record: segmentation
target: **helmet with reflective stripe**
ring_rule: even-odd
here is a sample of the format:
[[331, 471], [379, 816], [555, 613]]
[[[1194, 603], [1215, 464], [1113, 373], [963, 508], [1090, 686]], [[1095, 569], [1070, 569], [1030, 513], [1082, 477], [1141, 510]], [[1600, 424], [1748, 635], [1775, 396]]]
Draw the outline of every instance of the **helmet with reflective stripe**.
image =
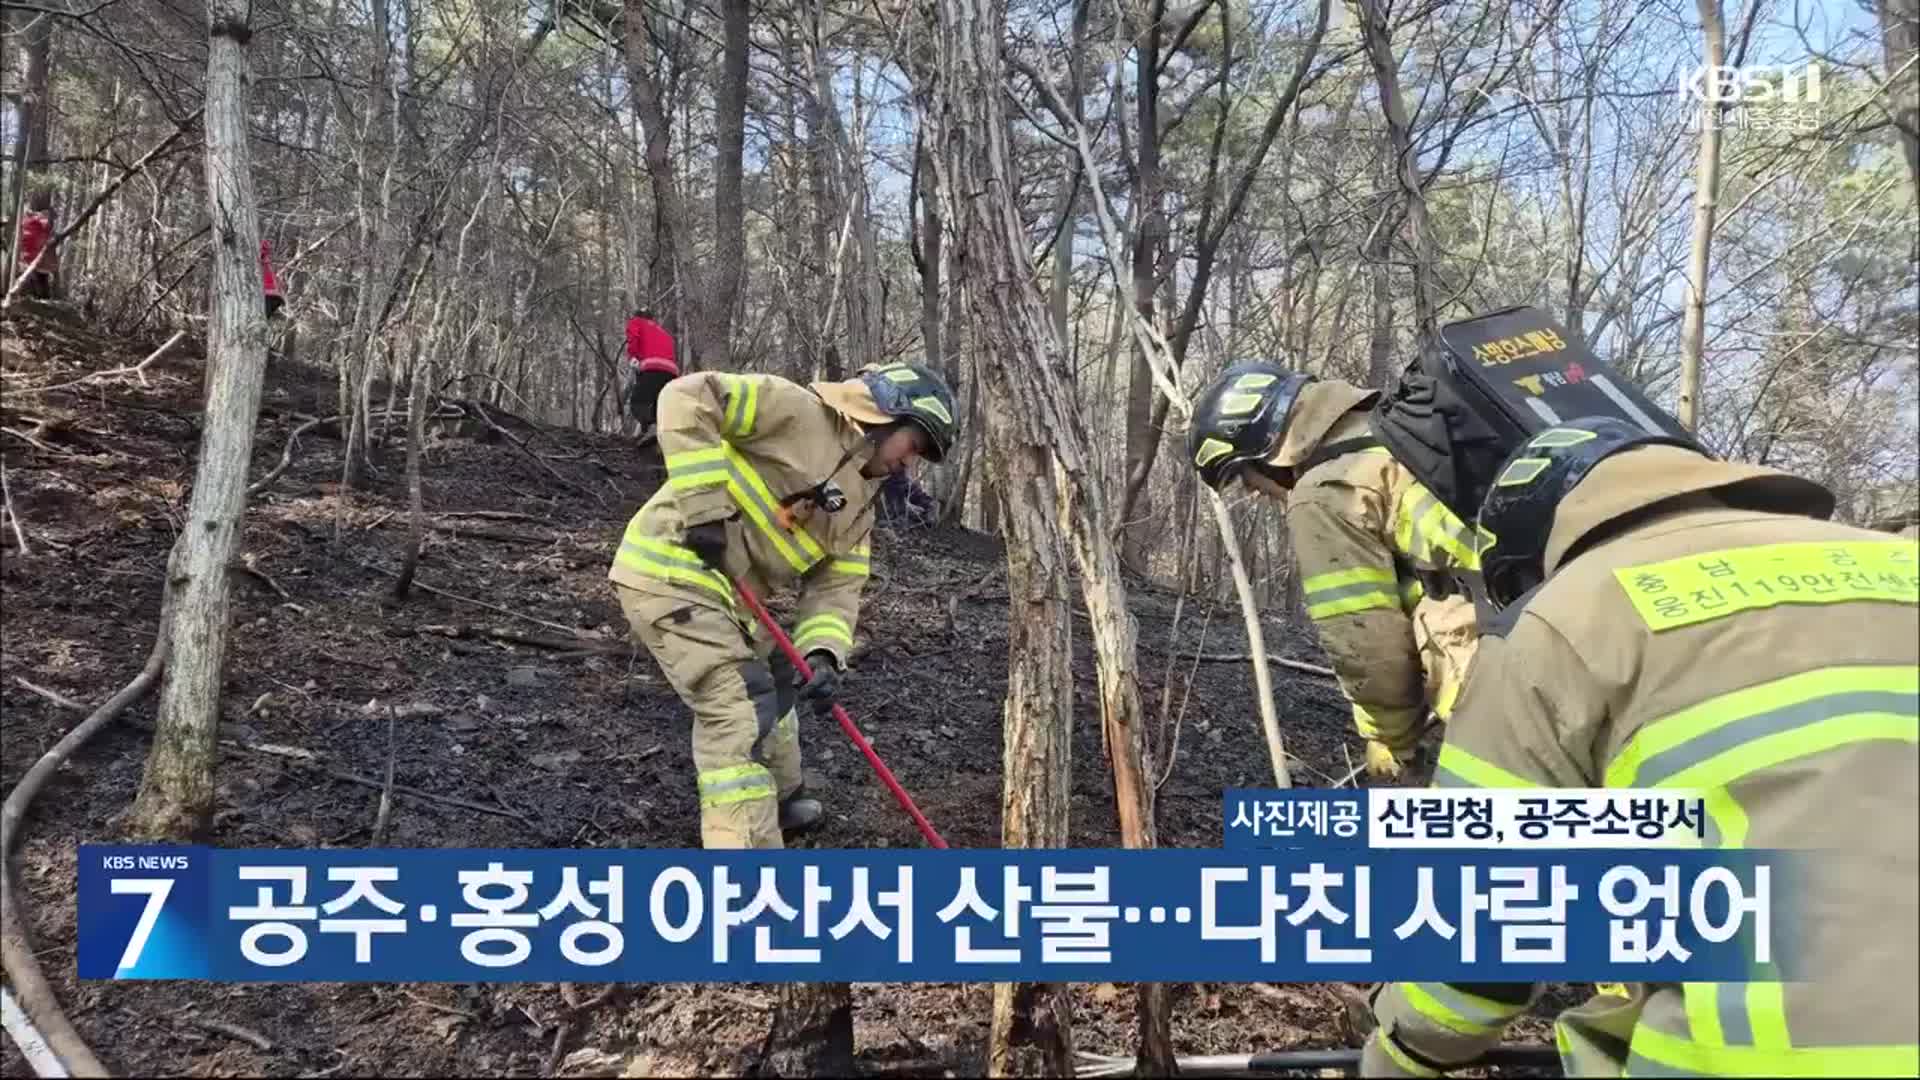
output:
[[958, 430], [955, 397], [945, 382], [929, 368], [918, 364], [896, 363], [883, 365], [860, 375], [871, 393], [876, 407], [885, 415], [916, 424], [929, 435], [929, 447], [924, 457], [933, 462], [941, 462], [954, 441]]
[[1479, 528], [1497, 538], [1493, 547], [1481, 553], [1480, 563], [1489, 598], [1497, 607], [1506, 607], [1543, 580], [1545, 555], [1558, 506], [1599, 463], [1619, 453], [1642, 446], [1665, 445], [1700, 451], [1697, 445], [1679, 438], [1653, 433], [1616, 417], [1592, 416], [1564, 422], [1538, 433], [1511, 454], [1496, 474], [1478, 516]]
[[1259, 361], [1236, 364], [1226, 369], [1197, 398], [1188, 434], [1187, 455], [1204, 483], [1217, 490], [1247, 463], [1267, 459], [1277, 450], [1285, 434], [1287, 423], [1302, 388], [1315, 380], [1313, 376], [1292, 372], [1275, 364]]

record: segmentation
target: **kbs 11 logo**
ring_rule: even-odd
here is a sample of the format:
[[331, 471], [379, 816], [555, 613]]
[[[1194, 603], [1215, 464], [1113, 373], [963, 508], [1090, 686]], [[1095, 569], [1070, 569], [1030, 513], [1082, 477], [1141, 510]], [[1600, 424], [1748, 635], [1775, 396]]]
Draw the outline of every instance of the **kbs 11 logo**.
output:
[[1701, 105], [1693, 118], [1692, 129], [1698, 132], [1704, 122], [1720, 127], [1807, 131], [1818, 129], [1822, 96], [1822, 71], [1818, 61], [1811, 61], [1797, 69], [1787, 65], [1701, 65], [1681, 72], [1677, 91], [1686, 102]]

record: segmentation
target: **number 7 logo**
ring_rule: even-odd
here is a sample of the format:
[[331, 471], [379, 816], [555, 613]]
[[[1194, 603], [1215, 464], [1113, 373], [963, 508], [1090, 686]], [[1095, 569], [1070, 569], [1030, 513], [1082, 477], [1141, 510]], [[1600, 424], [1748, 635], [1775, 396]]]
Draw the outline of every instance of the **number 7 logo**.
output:
[[164, 905], [166, 899], [175, 883], [174, 879], [114, 878], [110, 883], [110, 893], [115, 894], [148, 894], [148, 899], [116, 969], [116, 974], [129, 970], [136, 966]]

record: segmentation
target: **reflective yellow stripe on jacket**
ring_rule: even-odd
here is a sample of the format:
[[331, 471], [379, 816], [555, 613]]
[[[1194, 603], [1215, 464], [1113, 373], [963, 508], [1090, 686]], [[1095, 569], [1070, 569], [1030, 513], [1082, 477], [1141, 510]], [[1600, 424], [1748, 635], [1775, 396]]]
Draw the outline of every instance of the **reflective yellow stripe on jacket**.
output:
[[682, 545], [661, 541], [645, 534], [641, 525], [643, 515], [637, 514], [629, 523], [616, 556], [615, 565], [635, 573], [670, 583], [692, 586], [712, 592], [731, 610], [733, 604], [733, 587], [724, 575], [708, 568], [696, 553]]
[[1813, 1077], [1843, 1076], [1870, 1077], [1913, 1076], [1920, 1073], [1920, 1044], [1814, 1047], [1706, 1046], [1641, 1023], [1634, 1031], [1624, 1076]]
[[1396, 549], [1418, 563], [1429, 566], [1446, 566], [1471, 571], [1479, 570], [1478, 553], [1485, 535], [1476, 538], [1477, 529], [1463, 522], [1417, 480], [1402, 495], [1396, 507], [1393, 545]]
[[[1734, 783], [1760, 772], [1794, 764], [1822, 751], [1868, 741], [1920, 742], [1920, 668], [1911, 665], [1828, 667], [1778, 678], [1707, 700], [1643, 726], [1608, 764], [1603, 782], [1607, 788], [1654, 787], [1699, 790], [1703, 796], [1714, 846], [1739, 849], [1748, 843], [1749, 817], [1730, 791]], [[1920, 1072], [1920, 1045], [1795, 1047], [1784, 1005], [1785, 986], [1763, 967], [1756, 981], [1730, 984], [1691, 983], [1681, 986], [1689, 1034], [1665, 1032], [1644, 1023], [1635, 1029], [1627, 1074], [1740, 1076], [1913, 1075]], [[1449, 743], [1441, 749], [1435, 786], [1496, 788], [1537, 786], [1529, 780]]]
[[838, 614], [822, 613], [804, 619], [796, 628], [793, 639], [796, 648], [804, 654], [812, 647], [831, 642], [840, 646], [843, 654], [853, 648], [852, 630], [847, 620]]
[[1389, 570], [1366, 566], [1316, 575], [1305, 580], [1302, 585], [1310, 619], [1318, 620], [1378, 608], [1394, 609], [1400, 606], [1396, 593], [1398, 587], [1396, 575]]
[[[697, 489], [724, 484], [737, 507], [795, 573], [804, 573], [827, 556], [818, 543], [802, 529], [790, 530], [780, 526], [777, 515], [778, 501], [759, 474], [739, 451], [725, 443], [719, 446], [672, 455], [666, 460], [670, 481], [676, 491]], [[736, 424], [750, 425], [754, 418], [751, 393], [731, 397], [728, 414], [730, 428]]]

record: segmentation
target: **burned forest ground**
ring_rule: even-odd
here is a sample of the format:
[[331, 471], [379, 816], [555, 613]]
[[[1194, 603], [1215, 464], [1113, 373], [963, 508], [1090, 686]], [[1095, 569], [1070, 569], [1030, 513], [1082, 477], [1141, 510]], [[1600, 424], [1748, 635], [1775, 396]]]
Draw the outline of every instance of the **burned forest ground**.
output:
[[[391, 597], [408, 538], [404, 421], [394, 418], [364, 489], [341, 488], [343, 432], [323, 422], [299, 437], [287, 469], [249, 503], [233, 585], [214, 845], [233, 847], [367, 846], [389, 757], [401, 786], [383, 843], [392, 847], [698, 847], [687, 712], [628, 634], [604, 574], [624, 524], [662, 477], [658, 456], [625, 440], [530, 424], [506, 407], [475, 419], [430, 421], [422, 474], [431, 529], [409, 600]], [[119, 840], [151, 739], [157, 693], [134, 705], [58, 771], [29, 813], [16, 863], [38, 958], [75, 1026], [116, 1075], [739, 1075], [755, 1063], [776, 991], [766, 985], [628, 985], [593, 1005], [599, 988], [530, 984], [250, 984], [81, 982], [74, 976], [76, 845]], [[10, 526], [0, 567], [0, 780], [9, 789], [61, 736], [140, 671], [156, 635], [163, 563], [186, 514], [199, 438], [204, 357], [192, 342], [131, 373], [157, 343], [104, 339], [60, 308], [28, 304], [5, 316], [0, 446], [29, 554], [17, 553]], [[877, 533], [874, 573], [843, 701], [898, 777], [955, 848], [998, 845], [1008, 607], [1000, 541], [990, 535], [943, 529]], [[1178, 745], [1158, 794], [1158, 831], [1165, 846], [1218, 847], [1221, 789], [1272, 782], [1245, 664], [1173, 662], [1175, 654], [1245, 651], [1237, 609], [1136, 583], [1129, 593], [1140, 630], [1140, 679], [1157, 745]], [[855, 985], [856, 1060], [867, 1075], [970, 1075], [983, 1068], [990, 987], [978, 983]], [[1184, 1055], [1356, 1045], [1341, 993], [1326, 985], [1211, 984], [1175, 987], [1175, 1048]], [[803, 730], [808, 767], [830, 815], [808, 847], [914, 846], [920, 839], [856, 752], [831, 726]], [[1279, 669], [1278, 703], [1298, 784], [1329, 785], [1360, 759], [1335, 685]], [[1115, 848], [1119, 839], [1097, 714], [1093, 663], [1083, 622], [1077, 646], [1072, 845]], [[250, 473], [257, 480], [279, 465], [294, 427], [336, 411], [330, 371], [271, 362]], [[1073, 986], [1077, 1048], [1118, 1054], [1134, 1047], [1133, 993], [1108, 983]], [[1267, 625], [1269, 650], [1320, 662], [1311, 634]], [[1561, 989], [1511, 1035], [1540, 1040]], [[15, 1046], [5, 1043], [4, 1074], [31, 1075]]]

